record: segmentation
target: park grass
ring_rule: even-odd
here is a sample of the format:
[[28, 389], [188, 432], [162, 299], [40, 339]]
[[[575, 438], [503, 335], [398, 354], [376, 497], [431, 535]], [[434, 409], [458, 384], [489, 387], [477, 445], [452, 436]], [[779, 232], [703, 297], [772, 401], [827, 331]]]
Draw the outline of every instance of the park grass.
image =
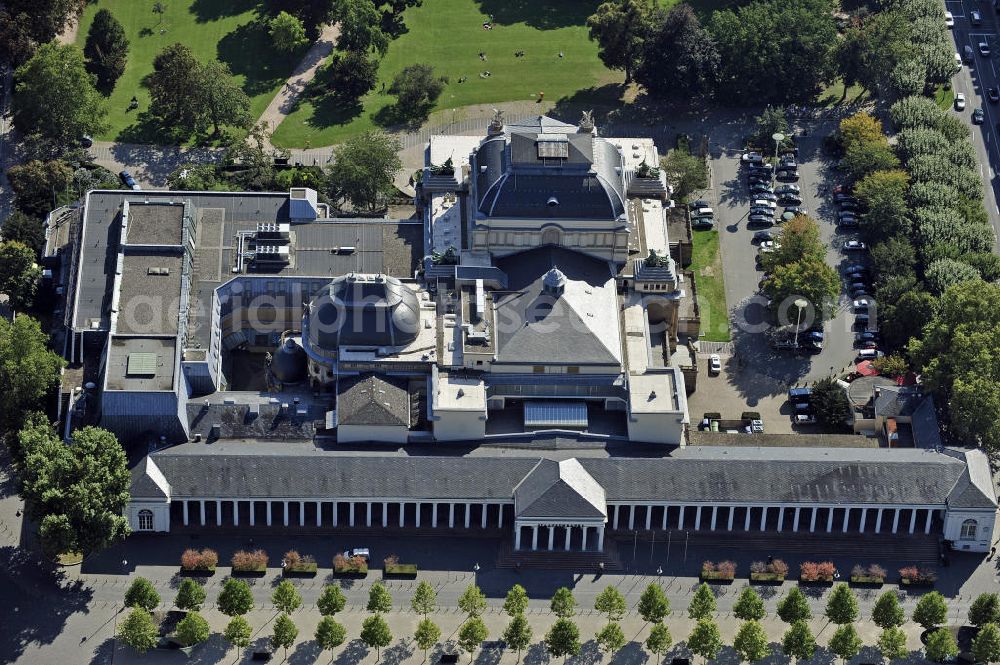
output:
[[833, 107], [843, 103], [856, 103], [868, 97], [868, 93], [859, 85], [855, 84], [848, 87], [845, 99], [845, 85], [843, 80], [838, 78], [822, 90], [817, 97], [817, 104], [823, 107]]
[[939, 85], [935, 91], [935, 102], [940, 108], [947, 111], [951, 111], [954, 104], [955, 94], [952, 86]]
[[82, 48], [94, 16], [99, 9], [108, 8], [123, 26], [130, 43], [127, 66], [110, 97], [108, 121], [110, 129], [95, 138], [103, 140], [135, 140], [137, 111], [125, 112], [133, 94], [138, 98], [140, 112], [149, 108], [149, 94], [141, 81], [151, 72], [153, 59], [162, 49], [177, 42], [187, 45], [201, 61], [216, 59], [227, 64], [234, 73], [234, 78], [251, 98], [253, 116], [258, 118], [301, 58], [304, 51], [286, 55], [276, 53], [270, 45], [265, 31], [258, 21], [258, 4], [252, 0], [168, 0], [162, 21], [152, 11], [153, 3], [136, 0], [97, 0], [88, 4], [81, 19], [76, 44]]
[[[377, 126], [395, 129], [392, 107], [395, 98], [383, 91], [398, 72], [411, 63], [431, 64], [437, 73], [450, 79], [433, 110], [444, 111], [480, 104], [520, 101], [529, 109], [543, 91], [545, 103], [571, 97], [579, 91], [623, 80], [623, 74], [606, 69], [597, 57], [597, 45], [589, 39], [585, 20], [595, 9], [599, 0], [425, 0], [422, 6], [407, 9], [403, 16], [406, 32], [394, 40], [379, 67], [379, 84], [355, 106], [336, 105], [329, 100], [305, 101], [277, 128], [271, 141], [282, 147], [320, 146], [333, 144]], [[488, 31], [481, 26], [493, 14], [494, 28]], [[524, 58], [515, 58], [514, 51], [525, 51]], [[487, 62], [480, 61], [479, 51], [486, 52]], [[479, 78], [486, 69], [492, 73], [487, 79]]]
[[694, 274], [701, 320], [701, 339], [716, 342], [730, 342], [730, 335], [721, 256], [719, 234], [718, 230], [701, 231], [693, 230], [693, 238], [691, 270]]

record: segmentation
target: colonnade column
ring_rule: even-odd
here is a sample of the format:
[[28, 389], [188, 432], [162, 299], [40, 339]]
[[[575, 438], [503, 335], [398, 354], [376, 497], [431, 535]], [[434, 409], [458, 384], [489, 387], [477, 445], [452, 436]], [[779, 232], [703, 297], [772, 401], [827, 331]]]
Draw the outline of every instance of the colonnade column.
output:
[[[399, 502], [399, 527], [401, 528], [405, 526], [405, 512], [406, 502]], [[418, 513], [419, 511], [419, 503], [418, 505]]]
[[778, 506], [779, 514], [779, 518], [777, 528], [778, 533], [783, 531], [785, 512], [785, 506]]
[[216, 517], [217, 527], [222, 525], [222, 500], [216, 500]]
[[877, 512], [875, 531], [876, 534], [880, 533], [883, 513], [883, 509], [878, 507]]
[[928, 509], [926, 519], [924, 533], [929, 535], [931, 527], [934, 511], [933, 509]]
[[349, 526], [354, 528], [355, 524], [355, 502], [351, 501], [349, 504]]
[[729, 506], [729, 511], [727, 527], [727, 531], [732, 531], [733, 527], [735, 512], [735, 506]]
[[299, 501], [299, 508], [300, 526], [305, 526], [305, 510], [304, 512], [305, 505], [305, 501]]
[[860, 527], [859, 531], [863, 533], [865, 530], [866, 525], [868, 508], [862, 508]]
[[765, 532], [766, 528], [766, 523], [768, 510], [767, 506], [762, 507], [762, 512], [760, 524], [760, 530]]
[[700, 505], [696, 507], [695, 519], [694, 530], [700, 530], [701, 516], [702, 508]]
[[664, 505], [663, 508], [662, 531], [667, 529], [668, 516], [669, 506]]
[[532, 526], [533, 531], [532, 536], [532, 551], [537, 551], [538, 532], [538, 528], [537, 524]]
[[[521, 550], [521, 527], [516, 525], [515, 540], [515, 550]], [[418, 512], [419, 515], [419, 509]]]
[[266, 525], [271, 527], [272, 523], [272, 508], [271, 501], [268, 500], [266, 503]]
[[387, 516], [387, 502], [382, 502], [382, 528], [386, 528], [388, 523]]
[[323, 501], [316, 501], [316, 526], [318, 527], [322, 525], [322, 509]]
[[368, 501], [370, 502], [366, 502], [366, 526], [371, 528], [372, 522], [372, 502]]
[[437, 508], [438, 504], [436, 502], [431, 504], [432, 506], [432, 528], [437, 528], [437, 523], [438, 521], [437, 516], [438, 512]]
[[283, 523], [285, 527], [289, 526], [289, 503], [287, 500], [283, 502]]
[[548, 526], [549, 531], [548, 550], [550, 551], [554, 550], [554, 544], [555, 526]]
[[604, 526], [597, 527], [598, 539], [597, 547], [599, 551], [603, 552], [604, 538], [604, 533], [605, 529]]
[[416, 513], [415, 518], [416, 519], [415, 524], [416, 528], [420, 529], [421, 523], [422, 502], [417, 502], [415, 505], [415, 509]]
[[635, 508], [634, 504], [630, 506], [629, 513], [629, 524], [628, 526], [629, 530], [633, 530], [634, 528]]
[[619, 511], [620, 506], [616, 504], [612, 506], [612, 514], [613, 512], [612, 521], [612, 528], [616, 530], [618, 529]]
[[206, 526], [206, 501], [203, 499], [199, 501], [200, 515], [200, 522], [202, 526]]
[[751, 514], [752, 510], [750, 506], [745, 507], [746, 512], [744, 524], [744, 530], [749, 532], [751, 518]]
[[488, 517], [488, 508], [489, 504], [483, 502], [481, 512], [481, 529], [485, 529], [487, 527]]
[[234, 526], [239, 526], [239, 506], [240, 502], [237, 500], [233, 500], [233, 510]]
[[679, 506], [679, 516], [678, 527], [683, 529], [684, 522], [685, 506]]
[[454, 528], [455, 504], [450, 502], [449, 507], [449, 529]]
[[897, 507], [894, 511], [893, 521], [892, 528], [892, 534], [897, 534], [900, 512], [900, 511]]
[[917, 513], [917, 509], [914, 507], [911, 511], [911, 517], [909, 527], [909, 534], [913, 534], [915, 530]]
[[469, 529], [470, 527], [470, 512], [471, 504], [465, 502], [464, 506], [465, 510], [464, 509], [465, 515], [465, 521], [464, 528]]
[[717, 522], [718, 506], [713, 506], [712, 509], [711, 523], [710, 526], [711, 531], [715, 531]]
[[817, 514], [817, 510], [816, 506], [811, 508], [810, 533], [815, 532], [815, 527]]
[[188, 527], [189, 521], [189, 512], [188, 503], [187, 499], [182, 501], [183, 517], [183, 525]]
[[845, 506], [845, 512], [843, 521], [842, 526], [842, 533], [847, 533], [848, 528], [849, 524], [849, 519], [851, 508]]
[[799, 524], [800, 511], [801, 507], [795, 507], [794, 511], [793, 522], [793, 532], [798, 532]]
[[565, 528], [565, 540], [564, 547], [565, 551], [570, 551], [571, 545], [571, 539], [572, 527], [567, 525]]
[[588, 531], [590, 527], [584, 526], [582, 528], [582, 550], [586, 551], [587, 547]]
[[832, 528], [833, 522], [834, 510], [831, 506], [828, 509], [827, 529], [827, 533], [832, 533]]

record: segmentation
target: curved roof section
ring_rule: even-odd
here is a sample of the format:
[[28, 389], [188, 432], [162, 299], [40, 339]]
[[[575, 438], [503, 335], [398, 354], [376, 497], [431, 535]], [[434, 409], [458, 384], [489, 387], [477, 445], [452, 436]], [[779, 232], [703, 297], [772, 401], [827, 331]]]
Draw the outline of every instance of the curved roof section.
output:
[[378, 347], [383, 346], [404, 346], [416, 339], [419, 329], [419, 306], [416, 293], [394, 277], [382, 275], [367, 275], [354, 273], [336, 278], [318, 292], [310, 303], [308, 315], [308, 342], [315, 350], [328, 351], [344, 346]]

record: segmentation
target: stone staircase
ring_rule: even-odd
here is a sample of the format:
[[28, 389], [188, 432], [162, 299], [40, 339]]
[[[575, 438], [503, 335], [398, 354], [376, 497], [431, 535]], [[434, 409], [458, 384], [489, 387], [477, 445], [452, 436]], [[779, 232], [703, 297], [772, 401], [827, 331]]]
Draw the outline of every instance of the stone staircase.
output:
[[[605, 539], [605, 552], [587, 551], [542, 550], [534, 551], [527, 550], [515, 551], [510, 540], [502, 542], [499, 549], [496, 566], [499, 569], [571, 571], [575, 573], [590, 572], [600, 572], [611, 573], [624, 571], [625, 567], [619, 557], [617, 547], [612, 540]], [[603, 563], [603, 569], [599, 566]]]

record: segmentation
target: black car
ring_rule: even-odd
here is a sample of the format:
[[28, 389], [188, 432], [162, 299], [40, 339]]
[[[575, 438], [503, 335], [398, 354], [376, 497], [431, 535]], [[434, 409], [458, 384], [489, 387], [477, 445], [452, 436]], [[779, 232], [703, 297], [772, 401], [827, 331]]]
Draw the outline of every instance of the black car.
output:
[[857, 203], [857, 199], [851, 195], [844, 193], [840, 192], [835, 194], [834, 195], [834, 201], [839, 204], [841, 204], [844, 202], [850, 202]]
[[785, 212], [790, 212], [794, 215], [803, 215], [807, 214], [807, 210], [798, 206], [789, 205], [785, 207]]
[[757, 173], [770, 174], [773, 170], [773, 166], [767, 162], [763, 164], [754, 164], [748, 167], [748, 173]]
[[767, 193], [773, 193], [773, 191], [769, 184], [763, 183], [756, 183], [751, 185], [750, 189], [752, 192]]
[[749, 216], [748, 225], [765, 226], [771, 227], [774, 223], [773, 217], [768, 216], [761, 214], [753, 214]]
[[856, 336], [856, 340], [863, 343], [866, 342], [878, 342], [878, 332], [866, 331], [865, 332], [857, 333]]
[[776, 178], [778, 181], [785, 182], [797, 182], [800, 176], [798, 171], [794, 170], [779, 170], [777, 173]]
[[983, 124], [985, 117], [984, 112], [982, 108], [976, 108], [972, 114], [972, 120], [973, 124]]
[[752, 242], [773, 241], [774, 239], [774, 235], [771, 231], [763, 230], [757, 232], [753, 234]]
[[859, 205], [856, 201], [852, 201], [843, 201], [838, 204], [841, 211], [853, 211], [858, 209]]
[[689, 204], [689, 210], [696, 210], [702, 208], [710, 208], [711, 204], [703, 199], [699, 199]]
[[803, 201], [802, 201], [801, 197], [795, 194], [788, 193], [783, 195], [779, 197], [779, 204], [784, 205], [791, 205], [796, 206], [801, 205]]
[[759, 184], [769, 185], [770, 181], [769, 177], [758, 175], [751, 175], [748, 179], [748, 184], [751, 186]]
[[846, 229], [851, 229], [858, 228], [859, 224], [857, 218], [853, 217], [844, 217], [839, 220], [838, 223], [839, 226]]
[[996, 103], [1000, 102], [1000, 91], [994, 87], [990, 87], [987, 91], [987, 96], [988, 100], [992, 103]]
[[774, 217], [774, 211], [768, 208], [751, 208], [749, 215], [752, 216], [764, 216], [773, 219]]

